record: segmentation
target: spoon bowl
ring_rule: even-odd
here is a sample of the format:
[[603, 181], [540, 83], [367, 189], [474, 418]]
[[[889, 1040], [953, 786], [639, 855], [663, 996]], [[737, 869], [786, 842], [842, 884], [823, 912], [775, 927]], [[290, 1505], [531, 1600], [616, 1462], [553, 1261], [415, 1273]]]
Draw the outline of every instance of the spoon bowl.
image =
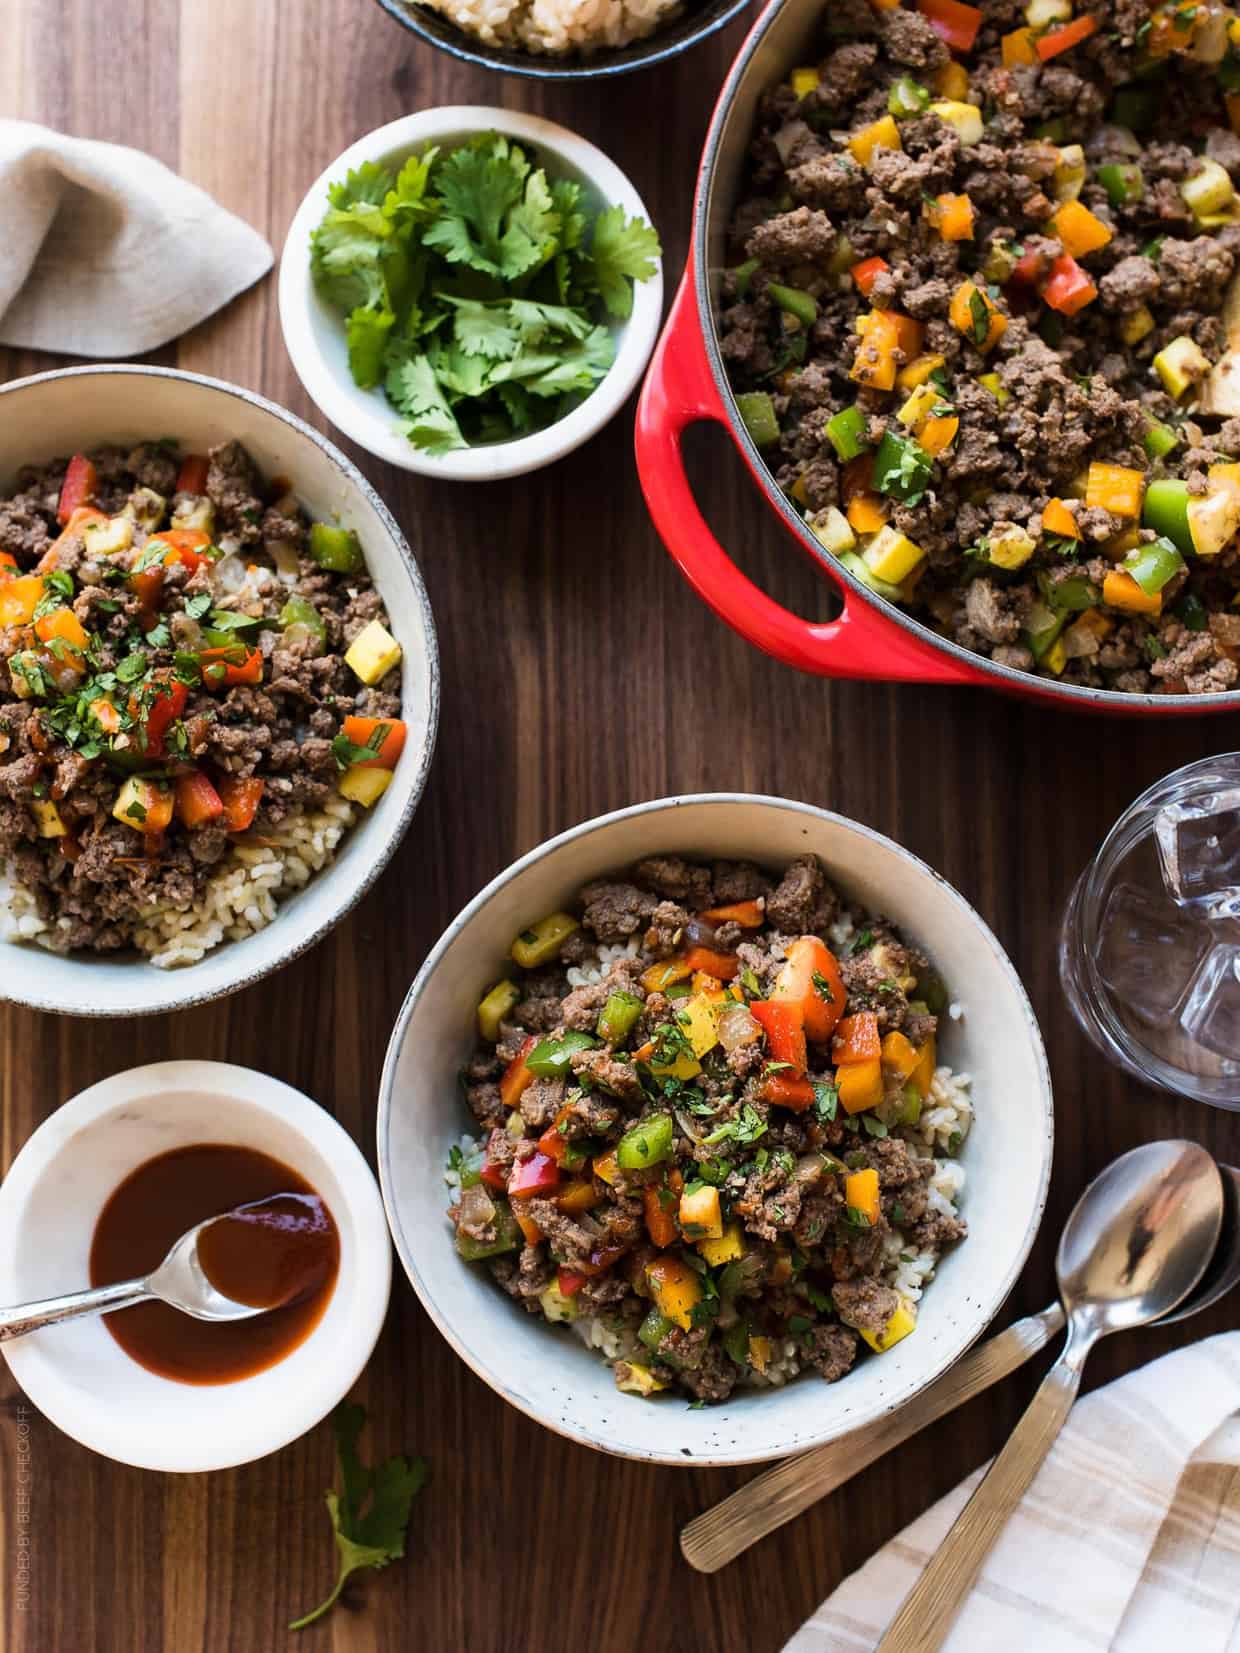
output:
[[223, 1218], [218, 1216], [207, 1219], [185, 1233], [174, 1243], [160, 1265], [145, 1281], [148, 1294], [197, 1319], [215, 1322], [237, 1321], [270, 1311], [271, 1305], [255, 1306], [227, 1297], [214, 1286], [203, 1268], [199, 1250], [200, 1239], [204, 1232]]

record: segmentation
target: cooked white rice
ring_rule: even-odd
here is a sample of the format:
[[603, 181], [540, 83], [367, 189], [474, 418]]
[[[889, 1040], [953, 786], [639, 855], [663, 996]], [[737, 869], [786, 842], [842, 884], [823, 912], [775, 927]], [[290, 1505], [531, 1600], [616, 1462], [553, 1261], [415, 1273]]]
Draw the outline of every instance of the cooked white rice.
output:
[[603, 48], [619, 48], [648, 35], [680, 12], [680, 0], [419, 0], [488, 45], [547, 55], [565, 55], [574, 51], [586, 53]]
[[[339, 844], [355, 818], [354, 806], [341, 796], [330, 796], [316, 812], [292, 814], [280, 827], [265, 835], [263, 845], [237, 843], [211, 876], [200, 899], [188, 907], [153, 906], [135, 932], [135, 943], [158, 968], [173, 968], [196, 963], [225, 940], [239, 940], [262, 929], [276, 917], [279, 901], [302, 887], [331, 861]], [[0, 863], [0, 941], [33, 942], [54, 951], [59, 950], [58, 929], [69, 929], [68, 919], [52, 924], [40, 917], [35, 897]]]

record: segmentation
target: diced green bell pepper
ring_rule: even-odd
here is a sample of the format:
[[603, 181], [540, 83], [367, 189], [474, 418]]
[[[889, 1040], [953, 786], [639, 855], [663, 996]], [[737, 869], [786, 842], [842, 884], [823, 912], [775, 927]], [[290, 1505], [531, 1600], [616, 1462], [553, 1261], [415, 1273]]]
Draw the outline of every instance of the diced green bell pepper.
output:
[[905, 1083], [902, 1093], [902, 1105], [898, 1123], [905, 1125], [915, 1126], [919, 1123], [922, 1109], [922, 1101], [921, 1094], [916, 1084], [910, 1081]]
[[742, 300], [747, 297], [753, 277], [760, 267], [760, 260], [756, 258], [751, 258], [735, 268], [730, 272], [734, 279], [734, 289], [737, 297]]
[[1179, 442], [1179, 435], [1172, 427], [1149, 418], [1143, 440], [1143, 444], [1148, 456], [1154, 460], [1164, 458], [1175, 449]]
[[1149, 483], [1145, 493], [1142, 517], [1143, 525], [1171, 541], [1182, 553], [1191, 554], [1194, 548], [1189, 525], [1188, 510], [1189, 496], [1186, 482], [1178, 479], [1156, 479]]
[[800, 289], [788, 287], [777, 283], [769, 283], [766, 290], [771, 302], [784, 312], [794, 317], [806, 327], [811, 327], [818, 317], [818, 306], [816, 300], [808, 293]]
[[1035, 136], [1058, 145], [1064, 144], [1068, 134], [1067, 123], [1063, 117], [1053, 117], [1039, 125], [1035, 130]]
[[1105, 190], [1112, 205], [1119, 206], [1141, 200], [1144, 194], [1144, 180], [1140, 166], [1134, 163], [1106, 163], [1097, 168], [1097, 180]]
[[759, 448], [771, 446], [779, 440], [780, 429], [772, 398], [767, 392], [745, 392], [737, 395], [736, 399], [738, 411], [749, 433]]
[[903, 74], [892, 83], [888, 96], [888, 112], [895, 117], [912, 117], [923, 113], [929, 106], [931, 99], [929, 90], [911, 77]]
[[618, 1165], [624, 1170], [642, 1169], [659, 1163], [669, 1157], [673, 1144], [673, 1121], [670, 1113], [653, 1114], [640, 1121], [621, 1137], [616, 1150]]
[[1027, 616], [1024, 634], [1027, 643], [1037, 659], [1041, 659], [1052, 646], [1066, 626], [1068, 619], [1068, 612], [1055, 613], [1041, 602], [1033, 604]]
[[903, 593], [899, 586], [882, 579], [873, 573], [863, 559], [853, 551], [839, 553], [838, 562], [870, 589], [887, 600], [893, 602], [900, 602], [903, 598]]
[[610, 994], [600, 1015], [597, 1025], [598, 1035], [605, 1041], [614, 1044], [621, 1042], [631, 1031], [642, 1013], [643, 1001], [634, 995], [625, 991], [617, 991]]
[[546, 1039], [539, 1042], [526, 1058], [526, 1068], [538, 1077], [552, 1079], [563, 1077], [571, 1071], [571, 1058], [575, 1053], [595, 1047], [598, 1042], [596, 1038], [583, 1031], [570, 1030], [558, 1039]]
[[1152, 122], [1157, 106], [1156, 94], [1150, 87], [1124, 86], [1117, 91], [1113, 100], [1111, 118], [1115, 125], [1126, 127], [1135, 133], [1143, 132]]
[[1072, 575], [1058, 583], [1052, 580], [1047, 571], [1041, 571], [1038, 576], [1038, 585], [1049, 607], [1056, 612], [1082, 612], [1094, 606], [1099, 599], [1099, 590], [1085, 575]]
[[855, 405], [835, 413], [826, 424], [825, 434], [835, 449], [840, 460], [846, 462], [857, 457], [868, 449], [869, 444], [866, 438], [867, 419], [862, 410]]
[[639, 1341], [666, 1364], [676, 1368], [679, 1364], [675, 1357], [660, 1353], [660, 1346], [671, 1332], [676, 1329], [675, 1323], [656, 1308], [652, 1308], [642, 1321], [637, 1333]]
[[283, 606], [279, 615], [279, 626], [286, 631], [296, 625], [304, 626], [311, 635], [316, 638], [320, 646], [325, 645], [327, 638], [327, 630], [324, 620], [315, 605], [303, 597], [293, 595]]
[[321, 522], [311, 524], [309, 545], [311, 557], [321, 567], [337, 573], [352, 573], [360, 571], [365, 564], [358, 536], [352, 531]]
[[1208, 625], [1208, 611], [1195, 593], [1187, 592], [1176, 604], [1171, 612], [1190, 631], [1197, 632], [1205, 630]]
[[949, 1001], [949, 997], [946, 985], [938, 972], [932, 969], [928, 969], [918, 976], [915, 989], [919, 1000], [923, 1002], [928, 1013], [936, 1015], [941, 1014], [946, 1008]]
[[725, 1352], [734, 1363], [741, 1367], [748, 1367], [748, 1356], [749, 1328], [747, 1322], [742, 1319], [722, 1332], [721, 1341]]
[[873, 464], [873, 485], [878, 492], [910, 505], [916, 503], [924, 494], [933, 470], [933, 459], [915, 439], [901, 436], [889, 429], [882, 436]]
[[673, 984], [665, 989], [665, 996], [669, 999], [677, 999], [690, 997], [693, 991], [692, 984], [687, 981]]
[[1148, 596], [1156, 595], [1179, 573], [1185, 569], [1186, 564], [1178, 548], [1168, 539], [1162, 537], [1136, 547], [1125, 557], [1122, 568]]
[[478, 1261], [520, 1249], [524, 1243], [521, 1231], [507, 1201], [497, 1196], [493, 1201], [495, 1212], [493, 1222], [496, 1232], [496, 1238], [490, 1242], [480, 1241], [457, 1230], [455, 1242], [457, 1252], [465, 1261]]
[[459, 1185], [462, 1190], [475, 1186], [481, 1181], [481, 1172], [485, 1159], [485, 1153], [483, 1149], [477, 1149], [463, 1158], [459, 1167]]

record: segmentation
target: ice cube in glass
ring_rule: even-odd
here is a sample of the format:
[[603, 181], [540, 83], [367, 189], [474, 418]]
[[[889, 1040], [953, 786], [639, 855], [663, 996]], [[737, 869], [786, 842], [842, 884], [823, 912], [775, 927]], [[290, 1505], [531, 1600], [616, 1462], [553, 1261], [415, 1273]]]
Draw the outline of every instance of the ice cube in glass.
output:
[[1182, 906], [1195, 908], [1211, 919], [1240, 917], [1240, 789], [1235, 788], [1206, 794], [1187, 801], [1164, 805], [1154, 816], [1154, 830], [1162, 873], [1168, 893]]
[[1107, 900], [1098, 940], [1098, 971], [1126, 1012], [1151, 1025], [1165, 1024], [1172, 1019], [1213, 939], [1203, 923], [1179, 907], [1161, 890], [1118, 882]]
[[1197, 1044], [1234, 1064], [1240, 1073], [1240, 946], [1221, 942], [1211, 950], [1196, 976], [1180, 1016], [1181, 1027]]

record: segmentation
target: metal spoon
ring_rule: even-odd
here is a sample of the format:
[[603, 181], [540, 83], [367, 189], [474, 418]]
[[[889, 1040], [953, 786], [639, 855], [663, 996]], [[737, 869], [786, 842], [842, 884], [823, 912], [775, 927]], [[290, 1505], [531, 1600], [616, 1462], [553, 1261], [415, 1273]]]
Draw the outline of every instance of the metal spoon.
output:
[[239, 1320], [270, 1311], [268, 1307], [256, 1307], [230, 1299], [215, 1289], [203, 1270], [198, 1253], [199, 1238], [220, 1216], [201, 1222], [178, 1239], [159, 1266], [149, 1276], [28, 1304], [0, 1309], [0, 1342], [8, 1341], [54, 1324], [86, 1315], [119, 1310], [154, 1298], [198, 1319], [219, 1322]]
[[[1013, 1372], [1044, 1348], [1066, 1323], [1064, 1308], [1057, 1302], [1037, 1314], [1027, 1316], [967, 1353], [955, 1366], [896, 1411], [815, 1450], [787, 1460], [758, 1475], [685, 1526], [679, 1542], [686, 1560], [700, 1571], [713, 1573], [902, 1443]], [[1177, 1323], [1215, 1304], [1240, 1282], [1240, 1170], [1223, 1166], [1224, 1226], [1213, 1258], [1198, 1284], [1179, 1308], [1160, 1318], [1159, 1324]]]
[[1096, 1341], [1112, 1332], [1144, 1326], [1179, 1307], [1202, 1278], [1217, 1248], [1224, 1214], [1223, 1180], [1213, 1159], [1202, 1147], [1186, 1141], [1143, 1145], [1118, 1159], [1098, 1177], [1075, 1207], [1061, 1238], [1056, 1265], [1061, 1294], [1068, 1316], [1068, 1335], [1062, 1352], [1012, 1434], [904, 1602], [879, 1645], [878, 1653], [937, 1653], [990, 1550], [1050, 1450], [1078, 1393], [1084, 1361]]

